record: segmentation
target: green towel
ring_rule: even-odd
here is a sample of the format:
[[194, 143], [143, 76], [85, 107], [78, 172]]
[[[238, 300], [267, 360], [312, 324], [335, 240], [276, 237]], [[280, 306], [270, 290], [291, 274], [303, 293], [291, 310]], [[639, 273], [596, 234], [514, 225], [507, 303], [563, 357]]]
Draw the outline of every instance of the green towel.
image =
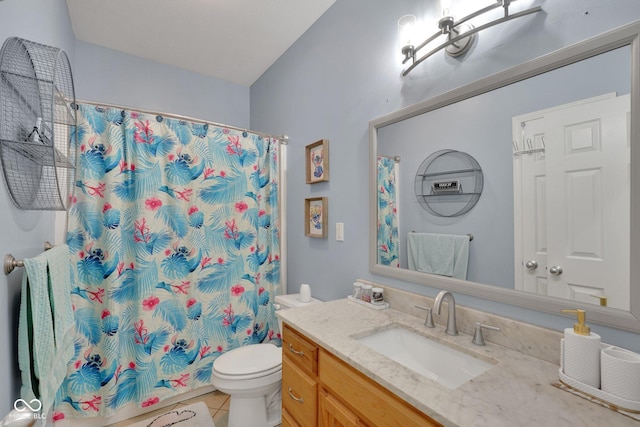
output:
[[466, 279], [469, 253], [469, 237], [466, 235], [456, 235], [424, 233], [418, 233], [410, 232], [407, 240], [408, 248], [408, 267], [412, 270], [452, 277], [460, 279]]
[[73, 312], [71, 301], [70, 264], [68, 245], [60, 245], [32, 259], [24, 259], [25, 270], [23, 275], [19, 325], [18, 349], [19, 365], [22, 377], [21, 397], [28, 401], [38, 398], [42, 404], [42, 412], [51, 409], [56, 394], [66, 375], [67, 365], [74, 355], [74, 338], [75, 332]]

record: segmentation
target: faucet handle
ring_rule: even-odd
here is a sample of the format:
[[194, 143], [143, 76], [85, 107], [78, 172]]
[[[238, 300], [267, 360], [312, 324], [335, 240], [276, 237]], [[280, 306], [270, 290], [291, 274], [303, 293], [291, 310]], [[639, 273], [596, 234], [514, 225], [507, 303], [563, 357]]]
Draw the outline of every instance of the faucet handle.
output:
[[429, 328], [434, 328], [435, 326], [433, 319], [432, 309], [431, 307], [427, 307], [420, 305], [415, 305], [416, 308], [422, 309], [427, 311], [427, 317], [426, 317], [424, 325]]
[[499, 331], [502, 329], [501, 328], [489, 325], [483, 324], [479, 322], [475, 322], [475, 331], [474, 336], [472, 340], [472, 343], [479, 346], [484, 346], [485, 344], [484, 337], [483, 339], [482, 328], [487, 329], [495, 331]]

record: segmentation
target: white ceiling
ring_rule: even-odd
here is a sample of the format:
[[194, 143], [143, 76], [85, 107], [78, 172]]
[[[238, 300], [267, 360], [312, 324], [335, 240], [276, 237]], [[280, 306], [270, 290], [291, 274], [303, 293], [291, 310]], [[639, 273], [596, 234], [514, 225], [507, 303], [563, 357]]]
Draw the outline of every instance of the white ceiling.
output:
[[75, 37], [79, 40], [214, 77], [244, 86], [251, 86], [336, 0], [96, 0], [66, 0]]

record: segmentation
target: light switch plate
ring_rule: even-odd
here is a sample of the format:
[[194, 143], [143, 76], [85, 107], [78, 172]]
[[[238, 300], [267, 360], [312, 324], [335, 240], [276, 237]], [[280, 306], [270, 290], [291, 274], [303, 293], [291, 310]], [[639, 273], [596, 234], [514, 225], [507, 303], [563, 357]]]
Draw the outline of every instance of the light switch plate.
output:
[[336, 240], [339, 241], [344, 241], [344, 223], [336, 223]]

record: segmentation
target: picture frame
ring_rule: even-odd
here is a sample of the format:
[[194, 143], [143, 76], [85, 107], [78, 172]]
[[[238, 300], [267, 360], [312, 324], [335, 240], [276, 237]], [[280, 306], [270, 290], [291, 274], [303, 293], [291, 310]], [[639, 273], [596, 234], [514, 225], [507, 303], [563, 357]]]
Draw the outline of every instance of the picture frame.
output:
[[322, 139], [306, 146], [306, 184], [312, 184], [329, 181], [329, 141], [325, 139]]
[[316, 198], [305, 198], [305, 236], [317, 238], [327, 238], [328, 234], [328, 197], [318, 197]]

